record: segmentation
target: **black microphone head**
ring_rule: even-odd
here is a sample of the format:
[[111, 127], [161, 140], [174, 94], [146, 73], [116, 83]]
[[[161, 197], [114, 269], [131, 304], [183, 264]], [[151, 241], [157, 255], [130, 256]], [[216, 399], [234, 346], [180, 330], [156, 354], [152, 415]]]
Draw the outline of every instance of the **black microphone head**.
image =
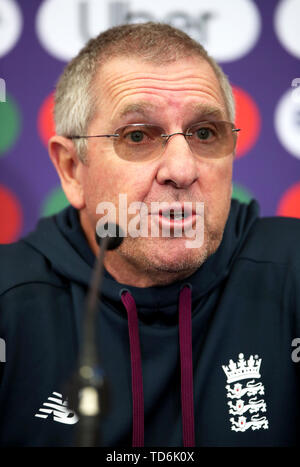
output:
[[103, 240], [104, 238], [109, 237], [108, 240], [106, 248], [108, 250], [113, 250], [119, 247], [123, 241], [124, 237], [124, 233], [122, 229], [118, 224], [110, 223], [106, 222], [108, 223], [104, 224], [103, 229], [107, 234], [108, 235], [102, 236], [98, 235], [97, 229], [95, 237], [98, 244], [100, 247]]

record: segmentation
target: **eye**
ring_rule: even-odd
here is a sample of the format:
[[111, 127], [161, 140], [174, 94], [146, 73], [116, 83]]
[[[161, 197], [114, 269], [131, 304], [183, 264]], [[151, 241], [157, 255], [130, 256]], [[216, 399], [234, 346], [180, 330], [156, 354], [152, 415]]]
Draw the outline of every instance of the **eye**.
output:
[[132, 142], [141, 142], [144, 138], [144, 132], [139, 130], [135, 130], [130, 132], [125, 136], [130, 137], [130, 138]]
[[198, 128], [195, 132], [197, 136], [200, 140], [207, 140], [212, 137], [214, 136], [212, 129], [207, 127], [200, 127], [202, 128]]
[[122, 141], [127, 144], [133, 146], [144, 145], [148, 145], [157, 142], [158, 137], [163, 133], [162, 129], [153, 125], [138, 125], [138, 127], [132, 126], [127, 126], [117, 131], [121, 132]]
[[125, 127], [122, 132], [122, 140], [128, 144], [133, 145], [143, 144], [148, 143], [151, 138], [151, 133], [149, 129], [145, 127], [135, 128], [131, 126], [127, 127]]

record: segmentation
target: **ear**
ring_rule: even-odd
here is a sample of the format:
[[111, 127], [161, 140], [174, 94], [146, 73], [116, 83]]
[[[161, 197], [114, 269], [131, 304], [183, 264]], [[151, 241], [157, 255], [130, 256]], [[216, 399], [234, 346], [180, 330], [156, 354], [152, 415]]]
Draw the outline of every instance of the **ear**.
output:
[[50, 157], [59, 176], [63, 190], [70, 204], [79, 210], [85, 207], [82, 185], [81, 182], [82, 164], [77, 155], [74, 143], [70, 139], [56, 135], [49, 140], [48, 148]]

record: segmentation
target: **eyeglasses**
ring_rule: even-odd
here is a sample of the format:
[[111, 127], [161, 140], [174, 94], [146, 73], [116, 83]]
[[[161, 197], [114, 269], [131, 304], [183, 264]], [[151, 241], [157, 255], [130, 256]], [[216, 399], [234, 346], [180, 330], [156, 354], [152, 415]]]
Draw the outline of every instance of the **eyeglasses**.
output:
[[170, 138], [176, 135], [183, 135], [188, 143], [192, 153], [201, 158], [212, 159], [219, 159], [227, 156], [234, 152], [236, 144], [237, 134], [241, 129], [234, 128], [234, 126], [231, 122], [223, 121], [205, 121], [194, 124], [188, 128], [185, 133], [181, 132], [166, 134], [163, 128], [150, 124], [130, 124], [117, 129], [114, 134], [110, 134], [89, 136], [69, 136], [68, 139], [111, 138], [115, 152], [122, 159], [134, 162], [142, 162], [152, 160], [158, 158], [163, 152]]

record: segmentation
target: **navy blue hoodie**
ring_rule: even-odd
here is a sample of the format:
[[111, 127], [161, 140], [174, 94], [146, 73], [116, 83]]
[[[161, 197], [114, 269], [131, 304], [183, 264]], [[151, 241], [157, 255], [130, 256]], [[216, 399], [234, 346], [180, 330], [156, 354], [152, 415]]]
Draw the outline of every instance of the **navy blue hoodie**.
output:
[[[249, 206], [233, 201], [220, 248], [189, 279], [161, 287], [139, 288], [117, 283], [106, 271], [103, 286], [103, 296], [97, 319], [97, 342], [102, 364], [109, 384], [109, 407], [100, 424], [101, 446], [132, 446], [133, 407], [131, 354], [126, 310], [119, 294], [125, 286], [137, 304], [144, 406], [145, 446], [183, 446], [181, 387], [181, 372], [178, 317], [180, 292], [187, 281], [191, 290], [193, 393], [195, 440], [196, 446], [289, 446], [297, 444], [300, 433], [300, 356], [294, 339], [300, 338], [300, 223], [297, 219], [258, 218], [258, 204], [253, 201]], [[88, 288], [95, 259], [82, 232], [76, 210], [70, 207], [57, 215], [40, 221], [36, 231], [17, 243], [0, 247], [0, 336], [6, 342], [6, 362], [1, 364], [0, 405], [0, 442], [2, 446], [70, 446], [74, 444], [74, 436], [78, 418], [69, 408], [65, 387], [77, 365], [84, 301]]]

